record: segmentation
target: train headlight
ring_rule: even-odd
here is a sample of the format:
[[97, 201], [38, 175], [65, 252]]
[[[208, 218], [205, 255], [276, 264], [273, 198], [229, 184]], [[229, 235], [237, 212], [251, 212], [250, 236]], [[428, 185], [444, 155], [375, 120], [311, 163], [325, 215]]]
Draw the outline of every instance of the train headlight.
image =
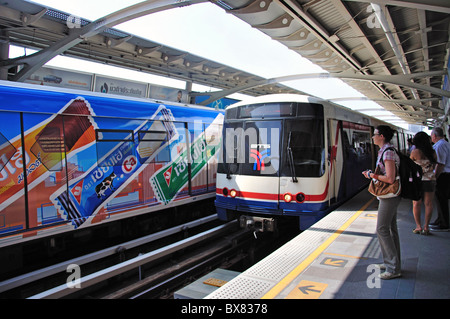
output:
[[227, 188], [223, 188], [222, 192], [225, 197], [228, 196], [229, 192]]
[[234, 198], [237, 196], [237, 191], [233, 189], [230, 191], [230, 195], [233, 199]]
[[296, 196], [296, 201], [300, 203], [303, 203], [305, 200], [305, 195], [302, 193], [297, 193]]
[[288, 193], [285, 193], [283, 196], [284, 201], [288, 203], [292, 201], [293, 197], [292, 194]]

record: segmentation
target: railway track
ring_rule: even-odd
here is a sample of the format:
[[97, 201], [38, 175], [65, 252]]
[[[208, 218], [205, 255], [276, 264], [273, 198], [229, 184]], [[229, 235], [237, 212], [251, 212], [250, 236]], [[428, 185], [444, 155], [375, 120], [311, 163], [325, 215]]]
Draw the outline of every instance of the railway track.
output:
[[191, 251], [191, 253], [181, 258], [173, 265], [164, 265], [160, 272], [154, 270], [148, 278], [108, 295], [101, 297], [107, 299], [153, 299], [157, 298], [164, 299], [172, 299], [175, 291], [187, 285], [206, 274], [217, 268], [231, 269], [239, 271], [246, 269], [275, 250], [298, 234], [298, 228], [285, 225], [282, 235], [267, 232], [256, 236], [253, 230], [245, 229], [239, 229], [222, 238], [217, 238], [211, 241], [205, 246], [201, 246]]
[[134, 277], [146, 267], [156, 267], [156, 273], [160, 273], [165, 266], [161, 266], [162, 261], [172, 258], [175, 253], [180, 252], [186, 249], [192, 249], [192, 246], [203, 243], [217, 237], [237, 229], [236, 222], [230, 222], [170, 244], [163, 247], [135, 257], [125, 261], [71, 281], [69, 284], [65, 283], [54, 288], [29, 297], [31, 299], [46, 299], [69, 298], [101, 298], [104, 293], [112, 290], [115, 291], [119, 290], [122, 285], [133, 285], [129, 277]]
[[67, 272], [70, 265], [77, 265], [82, 271], [82, 276], [87, 275], [134, 257], [143, 251], [150, 251], [165, 246], [170, 241], [175, 241], [179, 238], [187, 237], [191, 233], [195, 233], [218, 224], [216, 215], [214, 214], [196, 220], [172, 227], [165, 230], [122, 243], [103, 249], [45, 267], [12, 278], [6, 279], [0, 282], [0, 298], [26, 298], [39, 293], [44, 290], [48, 290], [62, 283], [65, 283], [70, 274]]
[[[0, 298], [58, 299], [62, 298], [73, 299], [93, 298], [98, 299], [173, 299], [173, 292], [216, 268], [240, 267], [244, 269], [288, 240], [295, 232], [285, 232], [286, 236], [275, 236], [270, 233], [258, 235], [257, 240], [252, 231], [240, 229], [237, 221], [217, 225], [216, 214], [128, 242], [48, 267], [23, 275], [0, 282]], [[195, 232], [194, 228], [201, 228]]]

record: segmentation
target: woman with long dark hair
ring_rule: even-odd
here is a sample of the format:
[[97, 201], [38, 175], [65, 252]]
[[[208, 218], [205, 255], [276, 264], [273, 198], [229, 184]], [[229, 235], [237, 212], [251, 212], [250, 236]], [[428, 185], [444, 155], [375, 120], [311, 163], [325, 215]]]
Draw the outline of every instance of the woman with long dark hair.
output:
[[[429, 233], [429, 225], [432, 213], [436, 180], [434, 172], [434, 168], [437, 160], [436, 154], [432, 146], [430, 136], [424, 132], [418, 132], [413, 139], [413, 143], [415, 148], [411, 153], [410, 158], [417, 164], [421, 166], [423, 171], [422, 186], [423, 195], [421, 199], [417, 201], [413, 201], [413, 211], [416, 227], [413, 231], [414, 233], [428, 235]], [[424, 227], [421, 226], [421, 211], [422, 201], [425, 206], [425, 210]]]

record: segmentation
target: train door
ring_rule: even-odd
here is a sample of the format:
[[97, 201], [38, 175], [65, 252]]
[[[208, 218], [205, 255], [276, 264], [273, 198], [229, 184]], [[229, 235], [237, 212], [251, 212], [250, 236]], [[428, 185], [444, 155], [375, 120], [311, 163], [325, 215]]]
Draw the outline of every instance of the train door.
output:
[[338, 197], [340, 183], [342, 174], [343, 164], [342, 140], [341, 136], [342, 132], [342, 121], [332, 119], [328, 119], [328, 134], [329, 138], [328, 157], [328, 166], [329, 186], [328, 190], [329, 204], [332, 204], [337, 201]]
[[343, 164], [342, 169], [341, 180], [339, 186], [339, 191], [338, 200], [346, 198], [353, 195], [364, 186], [367, 184], [367, 181], [360, 172], [370, 168], [372, 155], [370, 146], [371, 142], [370, 127], [366, 125], [343, 121], [341, 130], [342, 142]]
[[[67, 143], [73, 146], [76, 141], [73, 140], [65, 142], [64, 133], [64, 127], [70, 125], [64, 116], [60, 115], [50, 116], [46, 114], [34, 114], [30, 113], [23, 116], [24, 122], [24, 128], [33, 128], [25, 134], [25, 151], [30, 160], [27, 170], [28, 209], [29, 223], [30, 228], [49, 225], [56, 222], [60, 222], [64, 221], [64, 217], [59, 214], [51, 199], [52, 194], [59, 189], [67, 190], [67, 162], [66, 157], [68, 152]], [[78, 124], [78, 128], [82, 127], [82, 124]]]
[[0, 236], [7, 235], [11, 232], [23, 230], [28, 228], [28, 216], [27, 212], [25, 188], [23, 168], [24, 158], [27, 165], [30, 162], [28, 153], [23, 151], [21, 132], [21, 124], [22, 114], [13, 112], [0, 112]]

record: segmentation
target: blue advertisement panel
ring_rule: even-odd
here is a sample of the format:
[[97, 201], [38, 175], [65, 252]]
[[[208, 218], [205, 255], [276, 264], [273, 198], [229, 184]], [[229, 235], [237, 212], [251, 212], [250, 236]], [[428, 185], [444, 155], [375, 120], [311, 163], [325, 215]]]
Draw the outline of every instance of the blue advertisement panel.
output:
[[47, 230], [53, 233], [91, 226], [102, 222], [164, 208], [170, 204], [175, 205], [183, 200], [195, 200], [194, 193], [215, 195], [215, 176], [223, 117], [223, 113], [212, 109], [193, 106], [178, 106], [167, 103], [88, 92], [66, 90], [0, 81], [0, 246], [13, 243], [22, 238], [43, 235]]
[[[239, 102], [239, 100], [228, 98], [222, 98], [209, 104], [206, 106], [219, 110], [223, 110], [229, 105]], [[199, 104], [209, 98], [209, 96], [196, 96], [195, 99], [195, 104]]]
[[[447, 74], [446, 74], [444, 79], [443, 90], [450, 91], [450, 70], [447, 69]], [[450, 99], [447, 97], [442, 97], [442, 103], [445, 114], [449, 114], [450, 103]], [[450, 56], [449, 59], [447, 63], [447, 67], [449, 65], [450, 61]]]

